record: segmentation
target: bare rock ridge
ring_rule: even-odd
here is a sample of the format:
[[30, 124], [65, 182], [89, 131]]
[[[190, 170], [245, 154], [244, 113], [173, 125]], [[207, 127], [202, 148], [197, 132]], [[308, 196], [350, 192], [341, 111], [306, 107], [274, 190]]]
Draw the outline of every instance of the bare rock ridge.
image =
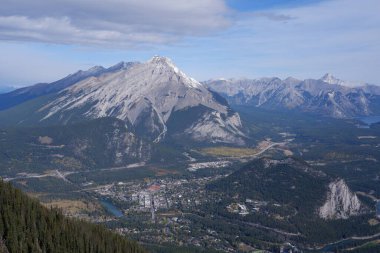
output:
[[376, 112], [378, 104], [380, 100], [380, 87], [375, 85], [363, 84], [355, 84], [345, 81], [338, 79], [330, 74], [326, 74], [321, 78], [316, 80], [314, 79], [298, 80], [290, 77], [283, 80], [276, 78], [246, 79], [223, 79], [211, 80], [203, 82], [215, 91], [221, 94], [233, 105], [246, 105], [271, 109], [286, 109], [291, 110], [295, 109], [307, 112], [312, 112], [320, 114], [327, 115], [337, 118], [343, 118], [370, 115]]
[[329, 190], [327, 195], [327, 199], [323, 206], [319, 210], [319, 217], [326, 219], [346, 219], [350, 217], [350, 216], [354, 216], [360, 214], [363, 210], [363, 206], [356, 194], [351, 191], [343, 179], [341, 179], [336, 181], [329, 184]]
[[166, 135], [168, 131], [167, 121], [172, 117], [174, 112], [186, 111], [190, 108], [202, 107], [206, 109], [198, 119], [186, 126], [183, 132], [195, 141], [202, 141], [221, 142], [243, 144], [244, 134], [240, 131], [241, 125], [239, 115], [231, 110], [227, 104], [221, 103], [213, 92], [209, 91], [206, 86], [189, 77], [177, 68], [169, 58], [156, 56], [144, 63], [137, 63], [131, 64], [126, 67], [121, 66], [115, 71], [105, 73], [101, 75], [87, 78], [61, 91], [56, 98], [38, 110], [44, 116], [40, 121], [57, 120], [63, 123], [68, 123], [75, 118], [81, 117], [90, 119], [104, 117], [113, 117], [130, 122], [135, 127], [156, 142], [161, 141]]
[[41, 96], [58, 92], [73, 85], [78, 82], [90, 77], [97, 77], [106, 73], [118, 71], [122, 69], [126, 69], [137, 63], [135, 62], [121, 62], [117, 64], [108, 68], [105, 68], [101, 66], [95, 66], [89, 69], [84, 71], [80, 70], [63, 78], [53, 82], [49, 83], [39, 83], [31, 86], [20, 88], [4, 94], [0, 94], [0, 111], [17, 105]]

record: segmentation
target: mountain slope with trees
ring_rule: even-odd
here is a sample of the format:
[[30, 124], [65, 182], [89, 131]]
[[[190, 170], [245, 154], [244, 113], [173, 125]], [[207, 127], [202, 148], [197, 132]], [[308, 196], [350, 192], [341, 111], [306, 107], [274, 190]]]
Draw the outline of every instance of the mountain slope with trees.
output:
[[63, 216], [59, 210], [45, 208], [36, 200], [32, 199], [10, 184], [0, 181], [0, 252], [31, 252], [78, 253], [99, 253], [103, 252], [126, 253], [144, 253], [145, 251], [138, 244], [108, 230], [101, 226], [82, 221], [69, 219]]

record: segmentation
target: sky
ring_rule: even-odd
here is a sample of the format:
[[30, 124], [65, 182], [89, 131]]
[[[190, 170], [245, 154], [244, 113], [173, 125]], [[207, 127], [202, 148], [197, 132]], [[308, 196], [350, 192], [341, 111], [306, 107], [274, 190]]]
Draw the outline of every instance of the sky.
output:
[[155, 55], [167, 56], [186, 73], [200, 81], [216, 78], [245, 78], [276, 77], [285, 78], [289, 76], [301, 79], [322, 77], [327, 72], [345, 80], [380, 84], [380, 0], [374, 0], [173, 0], [33, 0], [2, 0], [0, 11], [0, 86], [10, 86], [19, 87], [42, 82], [49, 82], [57, 80], [80, 69], [84, 70], [96, 65], [110, 66], [122, 61], [146, 61]]

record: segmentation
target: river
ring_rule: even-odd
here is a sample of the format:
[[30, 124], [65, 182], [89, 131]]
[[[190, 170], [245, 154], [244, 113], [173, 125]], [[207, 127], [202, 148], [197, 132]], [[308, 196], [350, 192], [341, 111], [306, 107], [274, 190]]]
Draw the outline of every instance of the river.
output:
[[124, 216], [123, 212], [118, 208], [110, 201], [106, 199], [101, 199], [100, 202], [103, 207], [110, 213], [115, 216], [119, 218]]

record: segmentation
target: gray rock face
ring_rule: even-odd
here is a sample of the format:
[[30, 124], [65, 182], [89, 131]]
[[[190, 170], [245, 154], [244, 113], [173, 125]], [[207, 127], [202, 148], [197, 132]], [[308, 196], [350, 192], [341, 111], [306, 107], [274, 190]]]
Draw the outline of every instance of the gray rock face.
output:
[[277, 78], [264, 78], [256, 80], [244, 79], [239, 80], [229, 79], [212, 80], [205, 82], [210, 88], [224, 95], [231, 104], [240, 105], [249, 105], [259, 107], [274, 109], [295, 109], [307, 112], [312, 112], [331, 116], [337, 118], [343, 118], [368, 115], [372, 113], [371, 108], [371, 104], [374, 99], [380, 100], [380, 87], [366, 84], [359, 87], [349, 87], [350, 83], [336, 78], [329, 74], [327, 74], [318, 80], [309, 79], [301, 81], [294, 78], [288, 78], [284, 80]]
[[134, 62], [121, 62], [109, 68], [105, 68], [101, 66], [95, 66], [89, 69], [84, 71], [80, 70], [61, 79], [51, 83], [40, 83], [30, 86], [21, 88], [5, 94], [0, 94], [0, 110], [6, 109], [17, 105], [38, 97], [53, 93], [58, 92], [73, 85], [78, 82], [90, 77], [97, 77], [106, 73], [110, 73], [124, 69], [126, 69], [137, 63]]
[[326, 219], [346, 219], [350, 217], [350, 216], [354, 216], [359, 214], [363, 211], [363, 206], [359, 200], [356, 194], [351, 192], [344, 180], [340, 180], [336, 181], [329, 184], [329, 190], [327, 195], [327, 199], [323, 206], [319, 210], [319, 217]]
[[[213, 143], [233, 143], [239, 145], [243, 145], [244, 141], [241, 137], [243, 136], [240, 131], [239, 128], [241, 125], [239, 114], [235, 113], [223, 120], [223, 114], [217, 111], [212, 111], [204, 114], [198, 121], [193, 123], [190, 127], [185, 130], [185, 133], [192, 137], [192, 139], [200, 142], [209, 141]], [[237, 134], [230, 134], [235, 133]]]
[[[166, 124], [173, 112], [193, 107], [202, 106], [209, 110], [203, 115], [204, 119], [194, 123], [185, 131], [190, 132], [196, 141], [205, 141], [235, 143], [241, 143], [244, 135], [240, 130], [241, 124], [238, 114], [232, 113], [228, 105], [220, 103], [213, 93], [209, 91], [206, 86], [187, 76], [174, 65], [170, 59], [163, 57], [154, 57], [146, 63], [134, 64], [126, 68], [122, 67], [118, 70], [95, 77], [91, 77], [75, 84], [60, 92], [55, 99], [39, 110], [45, 115], [41, 121], [48, 120], [53, 117], [65, 123], [69, 122], [75, 113], [79, 112], [85, 118], [115, 117], [122, 120], [131, 122], [135, 127], [156, 142], [162, 140], [167, 132]], [[214, 119], [209, 119], [212, 114]]]

